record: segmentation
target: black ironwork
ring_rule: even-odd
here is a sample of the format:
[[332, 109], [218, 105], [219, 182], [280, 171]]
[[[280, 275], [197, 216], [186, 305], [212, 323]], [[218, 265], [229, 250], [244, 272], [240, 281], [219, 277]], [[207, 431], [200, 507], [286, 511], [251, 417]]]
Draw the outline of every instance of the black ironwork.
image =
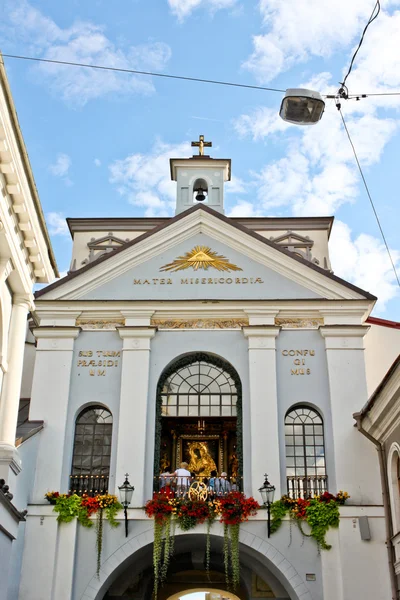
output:
[[[74, 446], [71, 473], [71, 477], [75, 478], [80, 481], [88, 480], [88, 485], [82, 484], [86, 488], [91, 489], [95, 478], [101, 479], [102, 482], [106, 480], [108, 485], [108, 479], [110, 471], [110, 464], [112, 433], [112, 415], [108, 410], [100, 406], [92, 406], [83, 410], [78, 416], [76, 420], [74, 440]], [[102, 484], [100, 489], [104, 490], [104, 485]]]
[[[169, 497], [185, 497], [192, 488], [194, 496], [204, 490], [204, 495], [203, 500], [226, 495], [232, 491], [237, 491], [241, 492], [243, 489], [243, 482], [241, 477], [223, 477], [185, 476], [166, 473], [154, 478], [154, 491], [164, 493]], [[202, 484], [199, 488], [198, 484]]]
[[316, 410], [306, 406], [296, 406], [287, 413], [285, 420], [286, 471], [288, 487], [288, 494], [292, 497], [309, 497], [326, 491], [327, 481], [325, 458], [324, 431], [322, 417]]
[[109, 475], [104, 476], [102, 475], [70, 475], [70, 480], [69, 493], [72, 494], [94, 496], [98, 494], [106, 494], [108, 491], [109, 479]]
[[[214, 395], [221, 395], [219, 407], [228, 406], [231, 410], [230, 416], [235, 416], [232, 412], [232, 408], [236, 407], [236, 428], [236, 441], [239, 470], [239, 475], [241, 478], [243, 471], [242, 440], [242, 387], [240, 379], [235, 369], [229, 363], [217, 356], [211, 354], [200, 352], [184, 355], [166, 367], [160, 377], [157, 387], [156, 412], [155, 444], [154, 474], [157, 478], [159, 474], [162, 421], [163, 398], [167, 393], [166, 388], [168, 380], [177, 372], [186, 367], [201, 363], [210, 367], [215, 367], [221, 371], [216, 380], [220, 376], [224, 377], [224, 385], [228, 385], [231, 391], [226, 394], [232, 394], [233, 400], [236, 400], [236, 405], [232, 402], [228, 405], [222, 404], [222, 396], [225, 395], [225, 388]], [[197, 389], [194, 393], [199, 397], [198, 408], [207, 406], [201, 404], [201, 389]], [[208, 407], [211, 412], [211, 397]], [[211, 396], [211, 392], [207, 392], [203, 395]], [[189, 400], [187, 405], [189, 408]]]

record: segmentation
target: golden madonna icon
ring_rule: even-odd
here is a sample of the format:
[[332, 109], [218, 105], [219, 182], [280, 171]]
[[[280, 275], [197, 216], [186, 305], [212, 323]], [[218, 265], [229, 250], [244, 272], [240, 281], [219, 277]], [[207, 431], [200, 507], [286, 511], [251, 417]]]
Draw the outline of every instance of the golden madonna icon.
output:
[[206, 270], [211, 268], [220, 271], [230, 272], [231, 271], [242, 271], [242, 269], [236, 265], [229, 262], [227, 258], [221, 255], [219, 255], [209, 247], [205, 246], [195, 246], [192, 250], [179, 257], [171, 263], [167, 264], [160, 268], [160, 271], [167, 271], [174, 272], [187, 269], [192, 268], [196, 271], [201, 269]]

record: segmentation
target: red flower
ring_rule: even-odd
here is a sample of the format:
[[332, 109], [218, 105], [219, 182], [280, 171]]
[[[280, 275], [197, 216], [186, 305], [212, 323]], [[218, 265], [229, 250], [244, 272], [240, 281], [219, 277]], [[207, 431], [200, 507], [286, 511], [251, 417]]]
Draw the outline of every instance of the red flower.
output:
[[155, 521], [160, 524], [164, 523], [169, 515], [173, 512], [173, 507], [170, 501], [167, 496], [161, 493], [154, 493], [153, 499], [148, 501], [145, 506], [145, 512], [148, 517], [154, 517]]
[[328, 503], [332, 500], [336, 500], [335, 496], [326, 491], [319, 497], [320, 502], [324, 502]]
[[221, 516], [220, 521], [227, 525], [235, 525], [248, 520], [248, 517], [256, 514], [259, 508], [259, 504], [252, 497], [248, 498], [243, 494], [239, 492], [230, 492], [230, 493], [218, 499], [218, 502]]

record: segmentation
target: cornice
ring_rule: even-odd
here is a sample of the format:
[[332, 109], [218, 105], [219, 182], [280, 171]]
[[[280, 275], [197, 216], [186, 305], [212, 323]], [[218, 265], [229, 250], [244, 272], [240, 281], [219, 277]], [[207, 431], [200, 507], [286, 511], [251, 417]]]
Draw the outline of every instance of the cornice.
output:
[[11, 209], [15, 216], [22, 239], [28, 253], [30, 262], [32, 262], [34, 275], [37, 281], [48, 282], [59, 275], [36, 186], [27, 152], [14, 104], [5, 69], [4, 63], [0, 60], [0, 87], [2, 96], [0, 101], [4, 102], [3, 121], [0, 120], [0, 170], [5, 180], [7, 193], [11, 201]]
[[45, 327], [34, 328], [32, 332], [36, 339], [76, 339], [79, 335], [81, 331], [81, 328], [73, 326], [55, 327], [47, 326], [43, 326]]

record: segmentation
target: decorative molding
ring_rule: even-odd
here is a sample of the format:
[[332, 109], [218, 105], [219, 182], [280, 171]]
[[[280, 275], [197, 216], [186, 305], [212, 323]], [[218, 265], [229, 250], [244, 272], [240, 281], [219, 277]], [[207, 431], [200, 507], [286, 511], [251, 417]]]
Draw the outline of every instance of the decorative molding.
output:
[[319, 327], [324, 325], [324, 318], [275, 318], [275, 325], [281, 327], [284, 329], [318, 329]]
[[170, 263], [163, 266], [158, 270], [168, 272], [175, 272], [191, 268], [195, 271], [200, 270], [207, 270], [211, 268], [215, 269], [220, 272], [242, 271], [243, 269], [234, 264], [230, 263], [228, 259], [214, 251], [209, 246], [196, 246], [181, 256], [180, 256], [171, 263]]
[[114, 330], [125, 325], [124, 319], [105, 319], [95, 320], [77, 319], [76, 326], [80, 327], [83, 330]]
[[151, 319], [151, 325], [157, 327], [160, 329], [241, 329], [241, 328], [249, 325], [248, 319], [242, 318], [220, 319], [203, 319]]

